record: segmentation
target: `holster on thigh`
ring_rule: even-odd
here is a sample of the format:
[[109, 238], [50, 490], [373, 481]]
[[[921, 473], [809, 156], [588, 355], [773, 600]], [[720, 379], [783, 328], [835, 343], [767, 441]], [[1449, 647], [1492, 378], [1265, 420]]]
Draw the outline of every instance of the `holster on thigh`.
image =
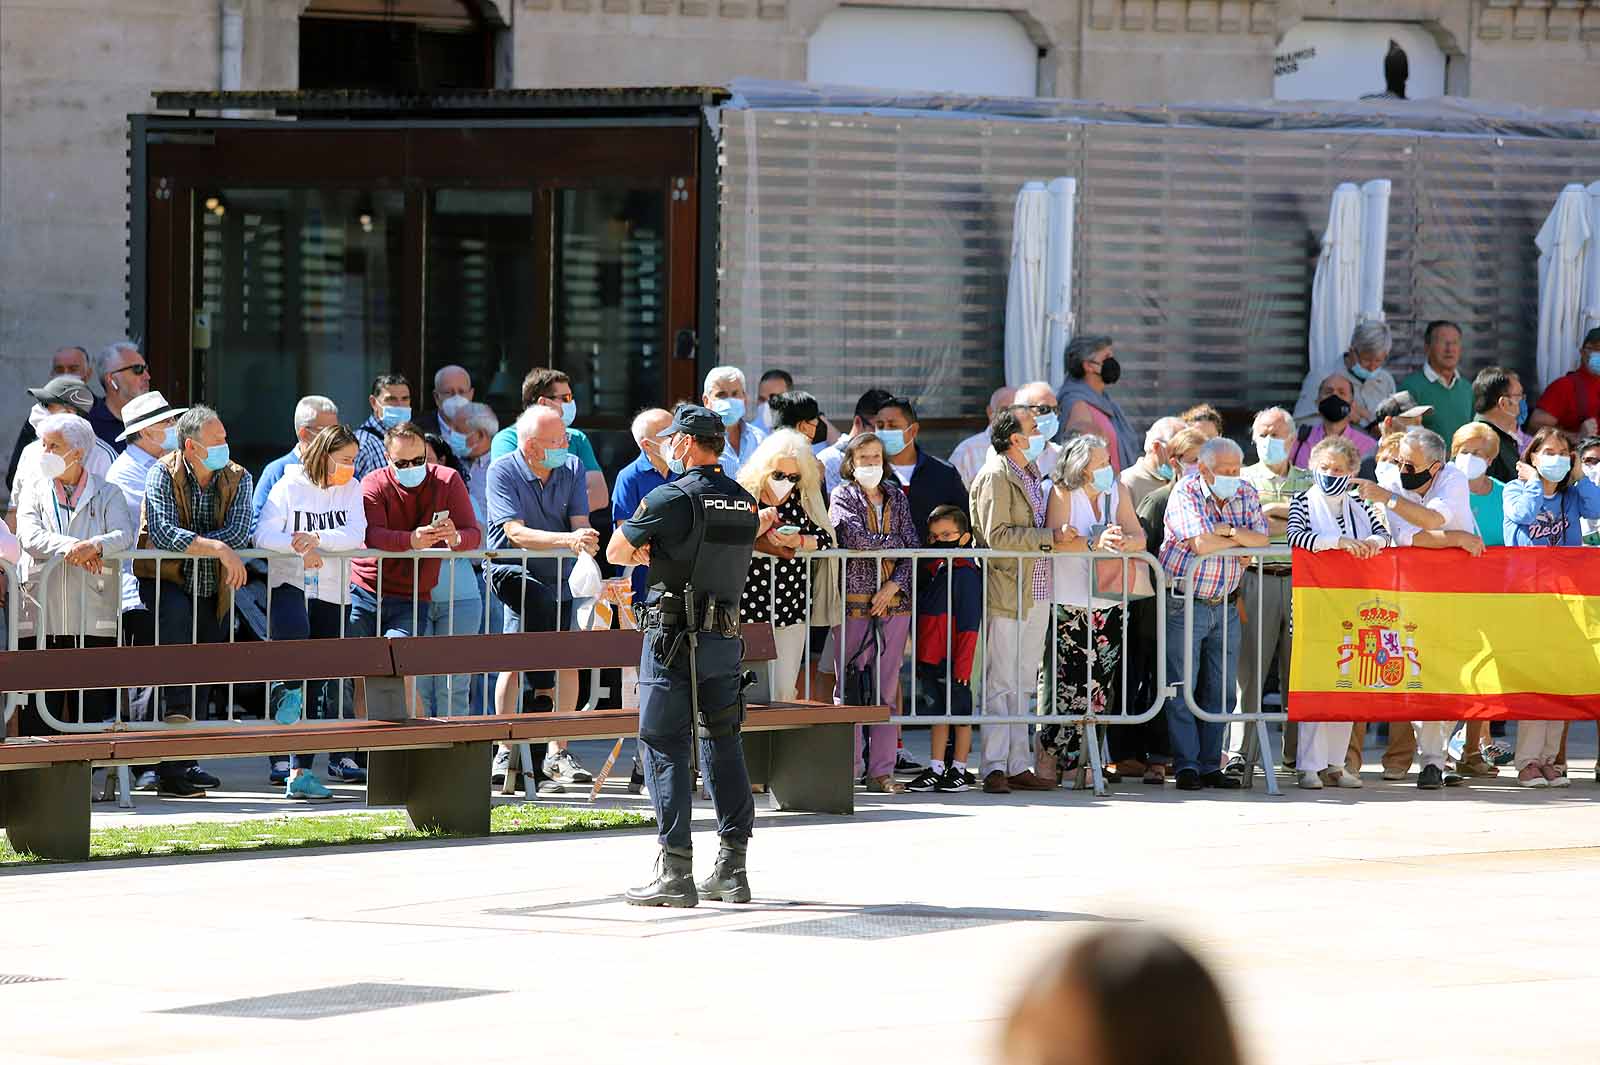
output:
[[739, 733], [745, 714], [745, 701], [742, 693], [734, 703], [717, 710], [710, 710], [703, 707], [699, 708], [695, 724], [698, 737], [702, 739], [716, 739]]

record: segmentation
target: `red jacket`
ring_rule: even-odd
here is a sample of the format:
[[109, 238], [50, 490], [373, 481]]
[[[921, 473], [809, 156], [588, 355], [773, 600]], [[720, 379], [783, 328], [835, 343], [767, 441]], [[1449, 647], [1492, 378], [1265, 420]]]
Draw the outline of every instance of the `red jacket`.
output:
[[[386, 551], [410, 551], [412, 531], [431, 523], [434, 512], [447, 509], [461, 537], [460, 550], [475, 550], [481, 546], [482, 536], [464, 480], [448, 467], [429, 464], [427, 477], [417, 489], [406, 489], [394, 479], [393, 466], [386, 464], [369, 473], [361, 482], [367, 522], [366, 547]], [[383, 563], [382, 596], [412, 598], [415, 571], [417, 599], [427, 601], [438, 578], [441, 563], [436, 557], [420, 560], [391, 560]], [[378, 560], [361, 557], [350, 564], [354, 584], [376, 595]]]
[[917, 587], [917, 659], [919, 663], [940, 667], [946, 661], [947, 641], [954, 657], [953, 680], [970, 684], [973, 669], [984, 591], [978, 568], [972, 559], [956, 558], [953, 569], [947, 570], [944, 559], [924, 559]]

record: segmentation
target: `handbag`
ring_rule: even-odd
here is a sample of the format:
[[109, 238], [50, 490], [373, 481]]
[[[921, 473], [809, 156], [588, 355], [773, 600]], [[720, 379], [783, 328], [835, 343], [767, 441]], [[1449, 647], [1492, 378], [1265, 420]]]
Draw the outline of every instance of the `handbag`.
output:
[[[846, 662], [843, 690], [843, 704], [853, 706], [878, 706], [877, 665], [881, 653], [880, 624], [874, 619], [859, 646]], [[867, 657], [865, 666], [859, 662], [870, 642], [875, 653]]]
[[1101, 559], [1094, 562], [1094, 584], [1093, 595], [1097, 598], [1132, 601], [1153, 597], [1154, 591], [1148, 563], [1138, 559], [1119, 560]]
[[836, 558], [824, 558], [811, 561], [811, 596], [810, 625], [829, 628], [841, 624], [844, 618], [843, 603], [840, 590], [840, 560]]

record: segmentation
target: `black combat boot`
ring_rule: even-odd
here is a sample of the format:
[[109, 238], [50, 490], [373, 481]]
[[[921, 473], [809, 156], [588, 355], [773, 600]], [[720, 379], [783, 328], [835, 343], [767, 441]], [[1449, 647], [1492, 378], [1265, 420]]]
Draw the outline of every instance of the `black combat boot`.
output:
[[692, 875], [692, 853], [663, 847], [656, 863], [656, 877], [651, 883], [627, 890], [625, 898], [627, 903], [640, 906], [660, 906], [680, 908], [689, 908], [697, 906], [698, 898]]
[[715, 865], [711, 875], [697, 885], [700, 896], [711, 900], [729, 903], [748, 903], [752, 898], [746, 867], [747, 843], [725, 840], [721, 841]]

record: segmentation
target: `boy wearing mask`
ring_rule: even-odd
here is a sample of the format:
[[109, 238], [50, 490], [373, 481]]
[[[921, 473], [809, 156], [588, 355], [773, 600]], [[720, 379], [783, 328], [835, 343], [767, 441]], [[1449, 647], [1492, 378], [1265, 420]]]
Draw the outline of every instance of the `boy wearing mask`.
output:
[[[971, 715], [973, 703], [970, 685], [981, 619], [983, 587], [977, 566], [971, 558], [924, 559], [919, 580], [917, 618], [916, 713]], [[972, 726], [936, 724], [930, 727], [931, 764], [907, 786], [913, 792], [961, 792], [973, 785], [966, 768], [972, 745]], [[972, 546], [971, 526], [967, 514], [957, 506], [942, 505], [930, 512], [926, 544], [932, 548], [950, 550]]]

